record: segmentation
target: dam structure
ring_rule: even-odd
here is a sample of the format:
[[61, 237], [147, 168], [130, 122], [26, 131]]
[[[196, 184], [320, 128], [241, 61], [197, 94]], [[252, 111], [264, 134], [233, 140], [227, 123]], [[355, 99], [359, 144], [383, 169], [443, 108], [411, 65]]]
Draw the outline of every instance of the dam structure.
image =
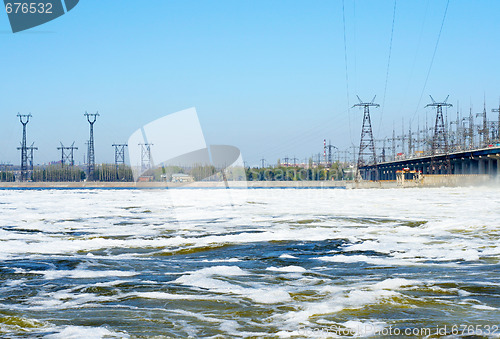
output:
[[[381, 159], [376, 162], [377, 156], [373, 155], [369, 162], [363, 162], [361, 155], [363, 147], [363, 132], [361, 138], [357, 180], [379, 181], [390, 180], [413, 179], [418, 180], [423, 176], [429, 175], [466, 176], [482, 176], [495, 177], [500, 175], [500, 107], [491, 111], [498, 114], [498, 121], [488, 121], [487, 116], [486, 103], [484, 103], [483, 112], [475, 114], [483, 119], [481, 124], [474, 124], [474, 116], [471, 109], [469, 117], [462, 118], [457, 110], [457, 121], [450, 121], [449, 127], [442, 108], [453, 107], [447, 102], [448, 98], [441, 102], [437, 102], [430, 96], [432, 102], [425, 106], [436, 108], [436, 119], [434, 128], [425, 127], [422, 131], [418, 129], [417, 133], [412, 133], [411, 126], [407, 135], [396, 138], [393, 131], [393, 139], [384, 139], [392, 142], [392, 158], [387, 157], [383, 146]], [[401, 142], [401, 153], [396, 153], [396, 141]]]
[[359, 169], [361, 178], [365, 180], [396, 180], [398, 171], [413, 171], [418, 172], [424, 175], [429, 174], [438, 174], [442, 175], [446, 174], [457, 175], [479, 175], [500, 176], [500, 144], [495, 146], [470, 150], [408, 158], [397, 160], [362, 166]]

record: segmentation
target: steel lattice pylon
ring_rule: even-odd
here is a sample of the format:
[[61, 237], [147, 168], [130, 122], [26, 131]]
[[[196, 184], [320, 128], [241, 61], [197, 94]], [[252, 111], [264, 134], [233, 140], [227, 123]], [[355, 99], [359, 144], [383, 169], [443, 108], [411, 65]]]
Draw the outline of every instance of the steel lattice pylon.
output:
[[74, 141], [71, 146], [67, 147], [66, 147], [60, 141], [61, 146], [56, 148], [61, 151], [61, 166], [65, 166], [63, 165], [67, 164], [70, 166], [74, 166], [74, 150], [79, 150], [77, 149], [79, 148], [74, 146]]
[[[442, 102], [437, 102], [430, 96], [432, 103], [425, 106], [426, 107], [436, 107], [437, 112], [433, 139], [432, 144], [432, 155], [441, 154], [446, 154], [446, 159], [444, 165], [447, 173], [450, 174], [451, 172], [451, 165], [450, 160], [448, 156], [449, 152], [447, 136], [447, 132], [445, 126], [442, 110], [442, 107], [452, 107], [452, 104], [448, 103], [447, 102], [449, 96]], [[431, 173], [437, 174], [439, 171], [433, 157], [431, 159]]]
[[360, 167], [370, 164], [373, 164], [375, 169], [375, 180], [378, 180], [378, 173], [376, 169], [377, 160], [376, 155], [374, 140], [369, 109], [369, 107], [379, 107], [380, 105], [374, 103], [375, 97], [373, 98], [371, 102], [364, 102], [358, 97], [359, 103], [354, 105], [353, 107], [364, 107], [363, 123], [361, 133], [360, 144], [358, 156], [356, 178], [359, 179], [360, 175]]
[[129, 147], [128, 146], [127, 144], [114, 144], [111, 146], [115, 147], [115, 163], [117, 179], [120, 180], [124, 179], [123, 174], [123, 172], [121, 177], [120, 175], [120, 166], [124, 167], [125, 163], [125, 147]]
[[83, 116], [86, 116], [90, 126], [90, 134], [88, 146], [88, 157], [87, 161], [88, 169], [88, 180], [94, 180], [95, 163], [94, 144], [93, 127], [96, 120], [99, 115], [98, 113], [90, 114], [86, 112]]
[[153, 164], [151, 152], [151, 146], [154, 144], [148, 143], [141, 144], [138, 145], [141, 146], [141, 169], [143, 172], [148, 170], [152, 168]]
[[328, 144], [326, 144], [326, 139], [324, 139], [324, 154], [325, 162], [327, 167], [331, 167], [333, 163], [333, 159], [332, 150], [333, 148], [337, 149], [337, 153], [338, 152], [338, 148], [330, 143], [332, 142], [330, 140]]
[[115, 164], [118, 168], [119, 165], [124, 165], [125, 163], [125, 147], [129, 146], [126, 144], [114, 144], [111, 146], [115, 147]]
[[497, 126], [496, 137], [498, 142], [500, 142], [500, 105], [499, 103], [499, 107], [495, 109], [492, 109], [492, 112], [494, 112], [498, 113], [498, 119]]
[[27, 147], [27, 151], [29, 151], [28, 157], [29, 159], [29, 171], [31, 171], [32, 172], [34, 168], [34, 150], [38, 150], [38, 148], [34, 146], [34, 143], [32, 143], [30, 147]]
[[23, 127], [23, 134], [22, 138], [21, 147], [17, 149], [21, 149], [21, 181], [23, 181], [27, 180], [28, 174], [28, 149], [26, 139], [26, 126], [29, 122], [31, 115], [32, 114], [22, 115], [18, 113], [17, 118], [18, 116]]

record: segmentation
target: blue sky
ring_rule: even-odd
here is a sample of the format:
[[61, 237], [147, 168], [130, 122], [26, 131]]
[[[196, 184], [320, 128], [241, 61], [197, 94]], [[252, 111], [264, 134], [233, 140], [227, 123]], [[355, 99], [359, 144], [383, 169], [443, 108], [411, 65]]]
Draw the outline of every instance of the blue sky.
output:
[[189, 107], [196, 107], [208, 144], [227, 144], [239, 147], [249, 164], [258, 164], [261, 156], [273, 163], [286, 156], [302, 159], [322, 151], [323, 138], [329, 139], [342, 150], [358, 143], [362, 119], [362, 110], [347, 108], [356, 102], [356, 94], [368, 101], [376, 94], [380, 108], [371, 110], [375, 138], [391, 135], [393, 123], [400, 132], [402, 119], [416, 127], [417, 121], [424, 122], [426, 114], [432, 124], [434, 111], [424, 108], [430, 93], [439, 101], [450, 95], [451, 115], [456, 116], [456, 102], [465, 115], [472, 103], [474, 111], [482, 110], [484, 95], [488, 110], [498, 106], [500, 94], [499, 79], [500, 46], [497, 42], [500, 29], [500, 0], [479, 1], [450, 0], [448, 9], [428, 80], [424, 87], [448, 0], [397, 0], [390, 63], [389, 54], [394, 1], [344, 0], [348, 83], [346, 79], [342, 1], [164, 1], [85, 0], [64, 16], [28, 31], [12, 34], [6, 13], [0, 11], [0, 115], [0, 162], [20, 163], [18, 147], [22, 130], [15, 114], [32, 112], [33, 117], [28, 127], [28, 142], [39, 146], [34, 162], [40, 163], [59, 159], [58, 142], [79, 146], [75, 160], [82, 162], [88, 135], [88, 125], [83, 115], [87, 111], [101, 113], [95, 128], [96, 162], [112, 162], [114, 154], [111, 144], [125, 142], [133, 131], [152, 120]]

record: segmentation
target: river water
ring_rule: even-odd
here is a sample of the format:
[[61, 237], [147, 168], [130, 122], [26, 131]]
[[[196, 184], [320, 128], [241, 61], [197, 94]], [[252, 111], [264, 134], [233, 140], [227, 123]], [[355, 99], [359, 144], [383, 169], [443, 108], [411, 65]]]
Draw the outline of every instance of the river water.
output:
[[240, 337], [297, 338], [351, 336], [388, 337], [403, 333], [421, 336], [482, 334], [491, 337], [500, 337], [500, 188], [423, 188], [403, 190], [285, 189], [224, 190], [214, 189], [138, 190], [0, 190], [0, 337], [92, 338], [111, 337], [236, 338]]

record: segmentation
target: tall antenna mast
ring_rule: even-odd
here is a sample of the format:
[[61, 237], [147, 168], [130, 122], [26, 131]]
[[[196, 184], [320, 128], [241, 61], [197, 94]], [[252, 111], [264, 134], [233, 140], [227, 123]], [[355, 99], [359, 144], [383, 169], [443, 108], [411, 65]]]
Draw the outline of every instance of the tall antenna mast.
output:
[[[361, 166], [366, 165], [371, 161], [375, 166], [377, 164], [377, 160], [376, 156], [375, 147], [371, 122], [369, 107], [380, 107], [380, 105], [375, 103], [374, 102], [376, 96], [375, 95], [371, 102], [364, 102], [357, 96], [359, 103], [352, 106], [354, 107], [363, 107], [364, 109], [363, 123], [361, 133], [360, 144], [358, 156], [357, 169], [356, 176], [358, 180], [360, 175], [359, 169]], [[375, 180], [378, 180], [377, 175], [378, 171], [375, 171]], [[364, 155], [368, 157], [367, 159], [364, 159]]]

